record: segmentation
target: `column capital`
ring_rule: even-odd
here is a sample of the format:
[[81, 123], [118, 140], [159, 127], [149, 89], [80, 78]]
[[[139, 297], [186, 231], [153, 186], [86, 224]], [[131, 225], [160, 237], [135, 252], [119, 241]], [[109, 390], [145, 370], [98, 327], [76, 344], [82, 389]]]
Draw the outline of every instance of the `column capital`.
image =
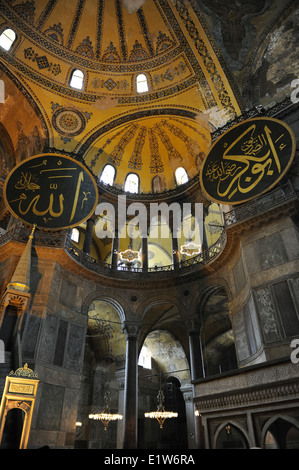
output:
[[125, 333], [127, 337], [127, 339], [138, 339], [141, 330], [141, 326], [140, 324], [135, 322], [131, 322], [125, 321], [122, 328]]
[[202, 324], [201, 326], [201, 321], [197, 318], [192, 317], [194, 318], [185, 319], [185, 326], [188, 333], [188, 334], [197, 333], [199, 334], [201, 330]]
[[180, 389], [183, 395], [185, 402], [192, 402], [193, 405], [193, 389], [191, 384], [185, 384], [185, 385], [180, 387]]

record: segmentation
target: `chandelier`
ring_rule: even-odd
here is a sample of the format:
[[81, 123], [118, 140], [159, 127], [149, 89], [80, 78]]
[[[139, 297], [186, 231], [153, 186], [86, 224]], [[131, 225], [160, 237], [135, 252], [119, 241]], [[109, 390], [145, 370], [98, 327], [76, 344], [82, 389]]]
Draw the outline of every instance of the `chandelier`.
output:
[[144, 414], [145, 418], [150, 418], [155, 419], [159, 422], [160, 428], [161, 430], [163, 427], [164, 421], [168, 418], [174, 418], [178, 416], [178, 412], [165, 411], [163, 404], [164, 399], [164, 395], [162, 390], [160, 389], [157, 396], [158, 401], [158, 405], [157, 410], [152, 412], [148, 412]]
[[127, 250], [119, 252], [120, 258], [124, 261], [131, 263], [138, 259], [139, 257], [139, 252], [137, 251], [135, 251], [130, 248], [127, 249]]
[[106, 431], [110, 421], [119, 420], [123, 419], [123, 416], [119, 414], [110, 412], [109, 405], [111, 398], [111, 394], [107, 391], [104, 396], [104, 401], [105, 405], [104, 410], [100, 413], [93, 414], [89, 414], [89, 419], [99, 420], [103, 423], [104, 427], [104, 431]]
[[196, 254], [200, 254], [201, 250], [201, 245], [196, 244], [191, 241], [190, 241], [186, 244], [181, 246], [180, 249], [181, 254], [185, 254], [188, 256], [192, 256]]

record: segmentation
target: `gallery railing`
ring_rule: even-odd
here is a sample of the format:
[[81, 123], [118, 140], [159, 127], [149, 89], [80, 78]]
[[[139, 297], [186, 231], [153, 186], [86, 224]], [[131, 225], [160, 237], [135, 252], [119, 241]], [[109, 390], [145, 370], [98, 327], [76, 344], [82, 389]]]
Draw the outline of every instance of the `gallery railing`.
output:
[[[250, 202], [239, 206], [235, 206], [233, 210], [224, 214], [224, 227], [217, 241], [212, 245], [196, 256], [188, 258], [166, 266], [157, 266], [146, 268], [133, 266], [129, 264], [125, 265], [117, 266], [96, 259], [80, 250], [72, 241], [69, 234], [65, 232], [45, 232], [36, 230], [34, 236], [34, 244], [37, 245], [64, 249], [72, 259], [87, 269], [99, 274], [108, 275], [113, 277], [122, 276], [122, 273], [163, 273], [186, 270], [198, 269], [202, 265], [212, 262], [223, 250], [226, 244], [227, 235], [225, 230], [234, 225], [260, 215], [279, 206], [284, 205], [292, 201], [298, 200], [298, 196], [291, 183], [289, 182]], [[0, 246], [12, 240], [27, 243], [31, 230], [29, 227], [25, 227], [21, 225], [17, 225], [5, 233], [0, 238]]]
[[[116, 266], [96, 259], [80, 250], [72, 241], [69, 234], [65, 232], [40, 232], [36, 230], [34, 236], [34, 245], [45, 246], [55, 248], [62, 248], [77, 262], [84, 267], [99, 274], [107, 274], [112, 271], [119, 273], [162, 273], [172, 272], [178, 270], [187, 269], [208, 263], [215, 259], [222, 251], [225, 246], [226, 240], [226, 233], [224, 228], [217, 241], [212, 245], [201, 253], [193, 257], [183, 260], [179, 262], [164, 266], [156, 266], [145, 269], [141, 267], [136, 267], [129, 264]], [[16, 225], [0, 237], [0, 246], [12, 240], [26, 243], [32, 229], [20, 225]]]
[[233, 210], [224, 214], [225, 226], [228, 227], [238, 223], [243, 222], [248, 219], [264, 213], [289, 201], [297, 199], [297, 194], [290, 182], [289, 182], [279, 187], [278, 187], [264, 195], [257, 198], [245, 204], [239, 206], [235, 206]]
[[151, 273], [172, 272], [178, 270], [189, 268], [192, 266], [196, 266], [209, 263], [220, 254], [224, 247], [226, 242], [226, 233], [224, 229], [215, 243], [198, 255], [188, 259], [183, 260], [177, 263], [170, 264], [170, 265], [150, 267], [146, 269], [128, 264], [124, 265], [113, 266], [112, 264], [99, 261], [79, 250], [71, 240], [69, 236], [66, 237], [65, 244], [65, 248], [69, 255], [74, 259], [85, 267], [100, 274], [109, 270], [113, 270], [119, 273], [123, 272], [130, 273], [144, 273], [146, 272]]

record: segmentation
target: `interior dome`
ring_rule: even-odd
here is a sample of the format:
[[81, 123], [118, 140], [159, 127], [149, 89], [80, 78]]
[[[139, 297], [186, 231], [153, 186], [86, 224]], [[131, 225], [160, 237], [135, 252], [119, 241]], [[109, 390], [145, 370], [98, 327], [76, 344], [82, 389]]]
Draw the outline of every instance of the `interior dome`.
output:
[[[10, 53], [13, 58], [11, 65], [22, 85], [33, 96], [38, 96], [37, 106], [41, 111], [49, 134], [48, 151], [61, 151], [83, 159], [95, 176], [100, 178], [106, 165], [111, 164], [115, 171], [114, 186], [123, 190], [128, 173], [135, 173], [138, 177], [138, 192], [162, 192], [176, 187], [179, 183], [175, 175], [177, 168], [184, 168], [188, 181], [196, 176], [211, 144], [211, 131], [241, 113], [231, 85], [222, 68], [218, 50], [211, 43], [203, 20], [196, 9], [196, 2], [191, 2], [196, 15], [181, 2], [150, 0], [81, 1], [77, 2], [18, 0], [1, 2], [2, 29], [12, 26], [16, 39]], [[196, 37], [192, 33], [196, 24]]]

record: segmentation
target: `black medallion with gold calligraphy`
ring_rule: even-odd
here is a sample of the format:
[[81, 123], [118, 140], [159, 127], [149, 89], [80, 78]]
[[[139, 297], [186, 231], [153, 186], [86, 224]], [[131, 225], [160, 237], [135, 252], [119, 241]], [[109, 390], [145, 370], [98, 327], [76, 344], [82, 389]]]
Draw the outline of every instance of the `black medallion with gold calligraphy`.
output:
[[4, 198], [10, 212], [18, 219], [27, 224], [33, 225], [46, 230], [59, 230], [73, 227], [80, 224], [92, 215], [98, 202], [98, 190], [92, 174], [79, 162], [73, 158], [56, 154], [41, 154], [25, 160], [13, 169], [7, 177], [4, 187]]
[[233, 205], [245, 202], [258, 196], [274, 187], [289, 169], [295, 154], [296, 142], [292, 131], [284, 122], [274, 119], [266, 118], [256, 118], [245, 121], [233, 127], [226, 132], [215, 142], [205, 160], [200, 175], [200, 181], [203, 191], [209, 199], [219, 203]]

